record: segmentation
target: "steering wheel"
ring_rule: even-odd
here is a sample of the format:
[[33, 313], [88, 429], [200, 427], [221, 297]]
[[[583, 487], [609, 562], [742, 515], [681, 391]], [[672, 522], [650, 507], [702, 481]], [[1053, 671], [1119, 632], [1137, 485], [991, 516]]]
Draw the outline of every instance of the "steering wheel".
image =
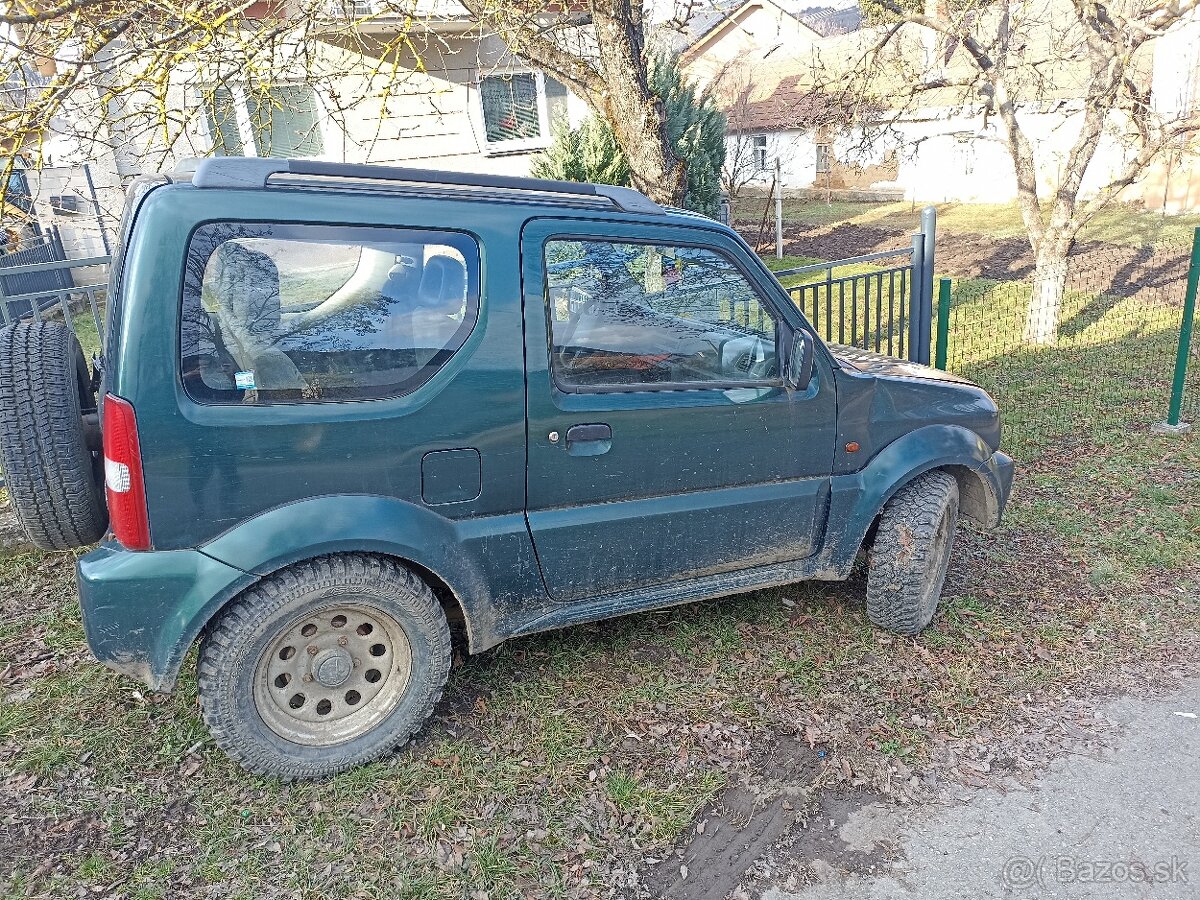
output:
[[777, 375], [776, 355], [773, 344], [759, 338], [755, 343], [753, 351], [755, 359], [747, 371], [748, 375], [755, 380], [767, 380]]

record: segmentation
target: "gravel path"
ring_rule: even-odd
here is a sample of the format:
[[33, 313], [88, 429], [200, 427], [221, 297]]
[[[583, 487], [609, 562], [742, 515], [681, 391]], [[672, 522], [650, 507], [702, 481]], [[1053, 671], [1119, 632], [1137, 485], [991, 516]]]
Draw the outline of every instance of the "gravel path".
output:
[[819, 880], [795, 893], [769, 887], [760, 900], [844, 900], [986, 898], [1086, 898], [1098, 900], [1151, 897], [1172, 900], [1200, 897], [1200, 754], [1200, 679], [1190, 679], [1179, 691], [1153, 701], [1126, 698], [1109, 704], [1102, 712], [1114, 725], [1110, 749], [1098, 754], [1068, 754], [1058, 758], [1032, 789], [970, 791], [963, 788], [943, 805], [902, 810], [873, 803], [855, 810], [838, 826], [831, 859], [850, 854], [872, 853], [875, 871], [850, 872], [824, 859], [805, 860]]

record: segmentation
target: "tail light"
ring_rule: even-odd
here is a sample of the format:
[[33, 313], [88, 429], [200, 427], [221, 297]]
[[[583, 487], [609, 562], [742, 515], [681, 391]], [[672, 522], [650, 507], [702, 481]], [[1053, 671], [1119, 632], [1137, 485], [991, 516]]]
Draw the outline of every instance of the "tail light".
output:
[[148, 550], [151, 546], [142, 466], [135, 413], [133, 407], [123, 399], [108, 393], [104, 399], [102, 425], [105, 481], [107, 501], [112, 532], [120, 543], [130, 550]]

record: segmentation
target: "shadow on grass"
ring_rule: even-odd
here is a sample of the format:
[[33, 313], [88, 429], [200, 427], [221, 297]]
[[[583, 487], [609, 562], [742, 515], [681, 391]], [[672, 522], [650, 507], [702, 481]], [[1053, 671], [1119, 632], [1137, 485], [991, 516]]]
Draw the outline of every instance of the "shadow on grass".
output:
[[1098, 294], [1073, 314], [1066, 317], [1060, 324], [1059, 333], [1060, 339], [1067, 339], [1079, 337], [1088, 328], [1098, 323], [1107, 315], [1117, 308], [1121, 302], [1121, 297], [1111, 294]]

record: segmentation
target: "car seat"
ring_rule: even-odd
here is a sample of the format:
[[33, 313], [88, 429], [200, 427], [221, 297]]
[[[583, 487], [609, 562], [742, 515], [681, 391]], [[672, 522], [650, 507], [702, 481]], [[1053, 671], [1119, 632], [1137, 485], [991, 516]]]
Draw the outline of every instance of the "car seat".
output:
[[227, 241], [216, 249], [216, 291], [221, 338], [242, 372], [252, 372], [256, 390], [304, 390], [306, 384], [295, 364], [276, 344], [282, 335], [281, 318], [280, 279], [277, 265], [267, 255], [249, 249], [235, 241]]
[[414, 288], [419, 289], [419, 277], [411, 260], [406, 264], [401, 262], [391, 267], [388, 272], [386, 279], [379, 292], [390, 302], [410, 302], [414, 294]]
[[463, 262], [451, 256], [441, 254], [432, 256], [426, 261], [420, 284], [414, 298], [412, 316], [412, 347], [440, 350], [447, 346], [462, 322], [467, 290], [467, 274]]

